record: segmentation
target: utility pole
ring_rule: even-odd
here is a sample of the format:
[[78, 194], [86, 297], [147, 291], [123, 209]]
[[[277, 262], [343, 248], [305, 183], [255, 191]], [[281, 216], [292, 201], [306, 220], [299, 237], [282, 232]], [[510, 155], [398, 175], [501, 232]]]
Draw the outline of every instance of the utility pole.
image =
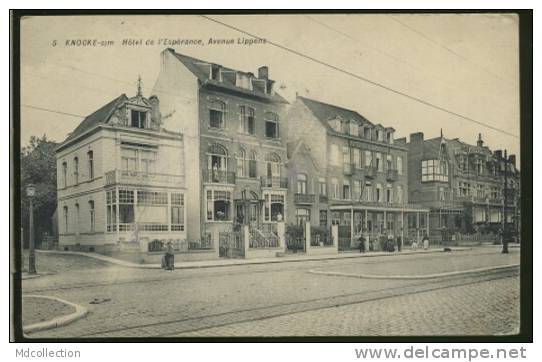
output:
[[503, 215], [502, 239], [502, 253], [508, 253], [507, 224], [507, 208], [508, 190], [507, 192], [508, 185], [508, 181], [507, 177], [508, 171], [508, 166], [507, 168], [508, 162], [507, 151], [505, 148], [504, 153], [504, 180]]
[[35, 259], [35, 244], [34, 231], [33, 208], [33, 199], [35, 195], [35, 186], [30, 183], [27, 187], [27, 194], [29, 201], [29, 259], [28, 274], [36, 274]]

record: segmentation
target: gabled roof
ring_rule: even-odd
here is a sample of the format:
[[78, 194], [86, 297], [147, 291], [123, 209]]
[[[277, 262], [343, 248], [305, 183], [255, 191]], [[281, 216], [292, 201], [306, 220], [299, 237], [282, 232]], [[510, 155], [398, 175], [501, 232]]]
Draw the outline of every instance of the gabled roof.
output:
[[[179, 61], [205, 85], [211, 85], [220, 88], [227, 89], [249, 95], [256, 96], [276, 102], [281, 103], [288, 103], [284, 98], [277, 93], [271, 94], [267, 94], [263, 92], [243, 88], [235, 85], [234, 83], [226, 81], [219, 81], [211, 79], [209, 74], [203, 71], [201, 67], [198, 64], [218, 65], [222, 71], [240, 73], [247, 75], [250, 73], [237, 70], [204, 60], [199, 59], [175, 52], [173, 49], [168, 48], [167, 50], [171, 52]], [[263, 79], [257, 78], [253, 79], [263, 81]]]
[[326, 128], [331, 129], [328, 123], [328, 121], [339, 117], [348, 120], [354, 119], [363, 124], [367, 124], [374, 125], [363, 116], [357, 112], [352, 110], [325, 103], [304, 97], [298, 96], [298, 99], [302, 101], [309, 109], [314, 115]]
[[125, 94], [121, 94], [120, 96], [114, 99], [85, 118], [66, 139], [60, 146], [73, 139], [93, 128], [99, 124], [105, 124], [118, 105], [129, 100]]

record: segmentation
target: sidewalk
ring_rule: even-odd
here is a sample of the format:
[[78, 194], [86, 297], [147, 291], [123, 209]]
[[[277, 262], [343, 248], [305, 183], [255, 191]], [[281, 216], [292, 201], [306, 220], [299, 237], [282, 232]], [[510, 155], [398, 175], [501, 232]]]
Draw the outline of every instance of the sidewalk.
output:
[[[384, 256], [388, 257], [417, 254], [442, 253], [443, 249], [441, 247], [425, 250], [405, 250], [401, 252], [377, 252], [359, 253], [359, 251], [353, 251], [341, 252], [335, 255], [319, 255], [315, 256], [299, 255], [288, 255], [279, 257], [251, 259], [223, 259], [204, 261], [195, 261], [179, 263], [175, 265], [175, 269], [188, 269], [217, 267], [247, 265], [293, 262], [329, 260], [337, 259], [358, 258], [375, 257]], [[113, 264], [129, 268], [150, 269], [161, 269], [161, 264], [139, 264], [118, 259], [104, 255], [91, 252], [58, 251], [50, 250], [36, 250], [40, 253], [47, 253], [63, 255], [77, 255], [89, 257]], [[469, 250], [473, 248], [467, 247], [451, 247], [452, 252]]]

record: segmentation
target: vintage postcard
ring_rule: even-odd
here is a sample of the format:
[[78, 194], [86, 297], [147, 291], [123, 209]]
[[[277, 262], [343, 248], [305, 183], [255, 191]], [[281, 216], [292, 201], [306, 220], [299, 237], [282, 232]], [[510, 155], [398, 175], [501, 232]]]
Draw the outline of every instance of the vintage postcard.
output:
[[72, 339], [254, 337], [514, 336], [520, 334], [520, 255], [531, 241], [522, 238], [522, 209], [520, 79], [520, 16], [515, 13], [447, 13], [154, 14], [68, 14], [30, 15], [20, 18], [20, 124], [20, 213], [16, 231], [21, 240], [13, 242], [20, 288], [12, 323], [22, 339]]

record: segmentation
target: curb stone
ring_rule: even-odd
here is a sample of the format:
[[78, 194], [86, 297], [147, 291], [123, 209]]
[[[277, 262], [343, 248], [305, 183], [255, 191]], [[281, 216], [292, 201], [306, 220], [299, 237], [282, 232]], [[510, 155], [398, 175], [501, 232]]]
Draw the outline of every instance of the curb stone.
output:
[[[268, 259], [235, 259], [217, 260], [200, 262], [196, 261], [192, 262], [182, 262], [175, 266], [175, 269], [190, 269], [234, 266], [247, 265], [268, 264], [288, 262], [316, 261], [323, 260], [332, 260], [354, 258], [377, 257], [389, 257], [405, 255], [417, 255], [444, 252], [441, 248], [436, 249], [414, 251], [406, 250], [400, 253], [396, 252], [392, 253], [380, 252], [374, 254], [370, 253], [361, 254], [357, 252], [346, 253], [341, 255], [328, 255], [322, 256], [280, 257]], [[113, 264], [130, 268], [149, 269], [161, 269], [160, 264], [138, 264], [91, 252], [60, 251], [50, 250], [39, 250], [38, 253], [47, 253], [63, 255], [76, 255], [89, 257]], [[471, 250], [471, 247], [453, 247], [452, 251], [460, 251]]]
[[329, 272], [316, 270], [312, 269], [308, 273], [330, 276], [338, 276], [355, 278], [364, 279], [385, 279], [408, 280], [431, 279], [443, 277], [463, 275], [472, 274], [489, 271], [499, 270], [504, 269], [510, 269], [514, 268], [519, 267], [519, 264], [511, 264], [507, 265], [495, 266], [489, 267], [458, 271], [448, 272], [435, 274], [419, 275], [379, 275], [357, 274], [337, 272]]
[[25, 326], [23, 326], [23, 333], [28, 334], [34, 332], [51, 329], [63, 326], [73, 322], [84, 317], [88, 313], [88, 309], [80, 305], [55, 297], [51, 296], [35, 295], [23, 295], [22, 298], [39, 298], [52, 300], [69, 305], [75, 308], [75, 312], [71, 314], [58, 317], [56, 317], [48, 321], [40, 322]]

